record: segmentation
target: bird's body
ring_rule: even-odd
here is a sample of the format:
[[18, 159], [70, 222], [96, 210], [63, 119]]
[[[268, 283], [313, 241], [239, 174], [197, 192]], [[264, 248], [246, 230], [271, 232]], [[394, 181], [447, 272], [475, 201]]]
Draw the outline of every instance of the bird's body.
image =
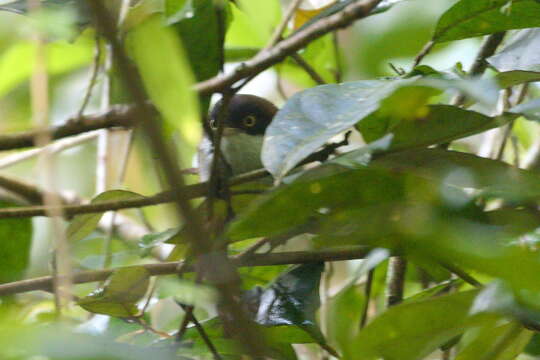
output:
[[[262, 168], [261, 151], [265, 131], [277, 111], [276, 107], [265, 99], [251, 95], [236, 95], [231, 98], [224, 124], [223, 135], [221, 141], [221, 151], [225, 162], [219, 166], [219, 177], [233, 176]], [[199, 175], [202, 182], [210, 179], [213, 154], [213, 144], [209, 135], [205, 135], [199, 147], [198, 156]], [[216, 126], [219, 113], [223, 104], [219, 101], [214, 107], [210, 115], [210, 124]]]

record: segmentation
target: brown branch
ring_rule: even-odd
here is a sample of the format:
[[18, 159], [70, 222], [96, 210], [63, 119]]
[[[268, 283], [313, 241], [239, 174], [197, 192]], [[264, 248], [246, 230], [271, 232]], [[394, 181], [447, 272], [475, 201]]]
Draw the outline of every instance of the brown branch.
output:
[[390, 258], [388, 266], [387, 285], [387, 307], [390, 307], [399, 304], [403, 299], [405, 276], [407, 265], [407, 260], [402, 256], [395, 256]]
[[[320, 20], [303, 30], [297, 32], [280, 42], [270, 49], [260, 53], [252, 59], [240, 65], [230, 74], [219, 75], [195, 85], [195, 90], [202, 95], [208, 95], [229, 88], [239, 80], [254, 76], [283, 60], [283, 59], [301, 49], [311, 42], [335, 30], [349, 26], [355, 21], [368, 16], [372, 10], [382, 0], [370, 0], [351, 4], [336, 14]], [[52, 140], [66, 137], [94, 130], [115, 127], [129, 127], [133, 125], [133, 118], [138, 110], [135, 106], [124, 106], [112, 106], [106, 113], [72, 118], [63, 125], [54, 127], [47, 130], [51, 135]], [[36, 146], [33, 141], [38, 131], [33, 130], [9, 135], [0, 135], [0, 151]]]
[[[307, 251], [289, 252], [262, 254], [254, 254], [248, 257], [231, 259], [235, 266], [242, 267], [267, 266], [281, 265], [304, 264], [316, 262], [339, 261], [364, 258], [369, 251], [368, 247], [361, 247], [360, 246], [344, 250], [331, 250], [311, 252]], [[4, 284], [0, 284], [0, 296], [10, 295], [20, 293], [39, 290], [44, 291], [50, 291], [52, 287], [52, 276], [45, 276], [43, 277], [28, 279]], [[90, 271], [73, 274], [73, 284], [78, 284], [102, 281], [107, 279], [114, 270], [105, 270]], [[168, 262], [166, 263], [157, 263], [141, 265], [153, 276], [168, 275], [177, 273], [178, 268], [183, 262]], [[185, 271], [193, 271], [193, 266], [188, 266]]]
[[[161, 192], [151, 196], [133, 199], [109, 201], [92, 204], [72, 205], [66, 205], [61, 208], [64, 215], [69, 217], [80, 214], [93, 213], [131, 208], [136, 208], [174, 202], [176, 198], [176, 193], [181, 191], [188, 200], [206, 196], [208, 191], [208, 182], [201, 183], [180, 187], [175, 191], [170, 190]], [[0, 219], [5, 218], [24, 217], [43, 216], [47, 216], [46, 206], [29, 206], [23, 207], [6, 208], [0, 209]], [[24, 197], [27, 190], [27, 197], [32, 198], [40, 193], [36, 189], [25, 184], [4, 177], [0, 177], [0, 186], [12, 191]], [[266, 170], [261, 169], [232, 178], [229, 182], [229, 186], [241, 184], [262, 178], [269, 175]]]
[[308, 27], [293, 34], [289, 37], [278, 43], [273, 48], [259, 54], [252, 59], [238, 66], [232, 73], [218, 76], [208, 80], [198, 83], [194, 88], [202, 95], [208, 95], [213, 93], [230, 87], [239, 80], [255, 75], [278, 63], [291, 54], [301, 49], [311, 42], [335, 30], [346, 27], [350, 25], [357, 20], [369, 16], [373, 8], [379, 4], [382, 0], [368, 0], [360, 2], [354, 2], [335, 14], [320, 20]]
[[118, 127], [129, 127], [133, 125], [132, 119], [137, 109], [132, 106], [121, 105], [111, 107], [107, 112], [84, 116], [77, 116], [70, 119], [63, 125], [51, 127], [42, 131], [37, 130], [33, 130], [12, 134], [0, 135], [0, 151], [16, 149], [36, 146], [35, 139], [41, 133], [46, 132], [50, 134], [51, 140], [58, 139], [100, 129]]

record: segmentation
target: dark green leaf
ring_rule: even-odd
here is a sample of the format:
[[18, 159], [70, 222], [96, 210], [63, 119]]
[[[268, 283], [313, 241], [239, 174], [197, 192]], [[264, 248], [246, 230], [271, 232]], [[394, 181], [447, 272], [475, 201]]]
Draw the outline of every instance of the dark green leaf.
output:
[[[0, 219], [0, 283], [10, 282], [22, 279], [29, 263], [29, 259], [32, 241], [33, 226], [30, 218], [15, 218], [11, 219]], [[0, 200], [0, 208], [16, 206]]]
[[[387, 170], [368, 168], [360, 168], [356, 170], [346, 171], [342, 168], [340, 173], [335, 172], [310, 178], [310, 173], [306, 173], [304, 177], [299, 178], [289, 185], [279, 188], [258, 200], [254, 205], [230, 225], [229, 235], [232, 240], [240, 240], [262, 236], [271, 236], [280, 234], [305, 225], [332, 211], [349, 206], [359, 207], [396, 201], [402, 198], [405, 193], [405, 178], [398, 176], [393, 176]], [[270, 223], [267, 219], [274, 219]]]
[[218, 19], [217, 8], [213, 0], [186, 0], [182, 1], [170, 0], [166, 0], [165, 14], [169, 25], [173, 25], [173, 27], [180, 36], [194, 74], [197, 81], [202, 81], [214, 76], [218, 73], [221, 67], [221, 61], [223, 45], [220, 35], [220, 20]]
[[437, 25], [433, 39], [436, 42], [441, 42], [464, 39], [514, 29], [531, 28], [540, 26], [540, 2], [533, 0], [460, 0], [441, 16]]
[[[106, 212], [97, 212], [99, 213], [84, 214], [75, 216], [66, 230], [67, 239], [71, 242], [76, 242], [91, 234], [96, 228], [102, 216]], [[132, 199], [142, 198], [142, 196], [133, 192], [121, 190], [111, 190], [101, 193], [92, 199], [91, 204], [95, 204], [108, 201], [118, 201]]]
[[525, 83], [540, 81], [540, 72], [526, 71], [516, 70], [514, 71], [507, 71], [499, 73], [495, 77], [495, 79], [501, 88], [506, 88]]
[[388, 154], [374, 160], [370, 165], [376, 167], [381, 166], [392, 171], [411, 173], [425, 178], [442, 182], [456, 187], [481, 189], [509, 200], [526, 200], [537, 199], [540, 195], [540, 176], [533, 172], [513, 167], [503, 162], [479, 157], [472, 154], [438, 149], [419, 149]]
[[495, 117], [486, 116], [477, 112], [466, 110], [455, 106], [445, 105], [433, 105], [429, 106], [421, 106], [416, 109], [416, 114], [407, 119], [407, 113], [387, 114], [383, 111], [377, 111], [358, 123], [357, 127], [366, 141], [370, 142], [377, 139], [386, 134], [393, 133], [393, 138], [389, 150], [399, 150], [422, 147], [448, 142], [482, 132], [486, 130], [506, 124], [517, 116], [511, 114]]
[[477, 293], [476, 291], [470, 291], [395, 306], [389, 309], [374, 320], [356, 336], [350, 347], [355, 350], [355, 359], [369, 360], [383, 358], [387, 360], [414, 360], [423, 358], [452, 338], [461, 333], [474, 322], [467, 313]]

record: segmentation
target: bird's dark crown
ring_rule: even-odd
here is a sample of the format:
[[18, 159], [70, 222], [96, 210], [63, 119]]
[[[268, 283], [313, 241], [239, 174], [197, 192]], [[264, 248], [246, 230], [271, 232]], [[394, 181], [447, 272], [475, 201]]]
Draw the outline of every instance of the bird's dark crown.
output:
[[[239, 129], [251, 135], [263, 135], [278, 109], [274, 104], [267, 100], [258, 96], [241, 94], [242, 95], [234, 95], [231, 99], [229, 103], [227, 116], [224, 122], [224, 126]], [[210, 115], [210, 125], [217, 124], [217, 119], [222, 107], [221, 99], [213, 108]]]

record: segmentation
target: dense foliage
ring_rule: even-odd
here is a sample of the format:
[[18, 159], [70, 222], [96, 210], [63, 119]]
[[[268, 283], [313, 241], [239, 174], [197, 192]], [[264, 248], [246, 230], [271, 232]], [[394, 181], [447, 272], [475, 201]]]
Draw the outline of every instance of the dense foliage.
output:
[[[136, 1], [0, 0], [0, 284], [0, 359], [151, 359], [246, 358], [300, 359], [323, 358], [408, 360], [425, 359], [533, 359], [540, 356], [540, 258], [538, 251], [540, 220], [540, 133], [535, 122], [540, 120], [540, 1], [536, 0], [334, 0], [140, 0]], [[214, 174], [208, 183], [199, 183], [190, 168], [211, 104], [238, 91], [265, 96], [281, 108], [266, 131], [261, 157], [264, 169], [218, 182]], [[222, 137], [219, 123], [214, 142]]]

